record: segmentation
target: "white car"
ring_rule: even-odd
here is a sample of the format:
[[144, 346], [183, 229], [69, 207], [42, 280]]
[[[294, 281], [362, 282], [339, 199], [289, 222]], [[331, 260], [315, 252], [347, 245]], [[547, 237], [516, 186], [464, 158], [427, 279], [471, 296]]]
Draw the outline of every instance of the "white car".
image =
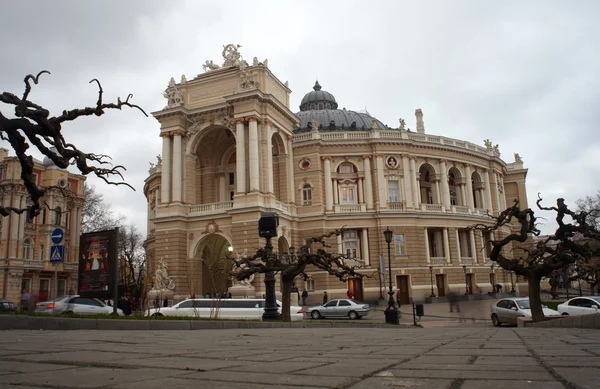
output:
[[[264, 312], [265, 299], [216, 299], [204, 298], [202, 299], [188, 299], [180, 302], [171, 307], [156, 308], [149, 310], [148, 315], [152, 317], [169, 316], [174, 316], [204, 318], [251, 320], [261, 320]], [[290, 305], [291, 321], [303, 320], [302, 307]], [[277, 300], [278, 311], [281, 315], [281, 302]]]
[[[532, 317], [529, 300], [528, 298], [507, 298], [499, 300], [490, 306], [492, 322], [494, 326], [499, 326], [504, 323], [509, 324], [517, 324], [518, 317]], [[560, 316], [559, 312], [548, 308], [542, 305], [542, 310], [545, 317], [554, 316]]]
[[588, 296], [584, 297], [576, 297], [569, 300], [561, 304], [559, 304], [557, 308], [559, 313], [563, 315], [583, 315], [600, 313], [600, 297], [596, 296]]
[[[82, 297], [75, 295], [69, 296], [62, 296], [53, 301], [40, 302], [36, 304], [35, 312], [39, 313], [54, 314], [78, 314], [82, 315], [93, 314], [113, 314], [113, 307], [106, 304], [99, 299]], [[123, 310], [117, 308], [117, 314], [120, 316], [124, 316]]]
[[364, 304], [348, 299], [335, 299], [328, 302], [323, 305], [310, 307], [305, 311], [305, 315], [313, 319], [340, 317], [346, 317], [355, 320], [367, 316], [370, 310], [369, 304]]

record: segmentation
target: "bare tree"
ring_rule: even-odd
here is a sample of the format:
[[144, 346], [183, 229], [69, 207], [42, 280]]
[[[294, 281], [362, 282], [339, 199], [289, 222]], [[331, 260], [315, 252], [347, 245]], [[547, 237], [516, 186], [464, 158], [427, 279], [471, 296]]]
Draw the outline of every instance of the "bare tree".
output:
[[[282, 303], [282, 321], [291, 322], [289, 295], [295, 278], [300, 275], [306, 281], [309, 277], [305, 270], [309, 265], [325, 271], [341, 280], [346, 281], [350, 278], [361, 278], [366, 275], [355, 272], [360, 266], [349, 266], [344, 263], [348, 259], [340, 254], [327, 253], [324, 248], [332, 247], [326, 243], [326, 238], [343, 234], [343, 228], [317, 237], [311, 238], [309, 242], [297, 249], [297, 254], [289, 262], [285, 256], [267, 253], [264, 249], [259, 249], [255, 255], [250, 257], [240, 257], [233, 259], [236, 265], [234, 276], [237, 280], [243, 280], [256, 273], [281, 272], [281, 291], [283, 296]], [[316, 249], [316, 253], [311, 253], [311, 246], [315, 243], [320, 243], [323, 248]]]
[[143, 245], [144, 238], [135, 225], [132, 224], [119, 228], [118, 243], [119, 262], [121, 263], [120, 276], [122, 284], [126, 286], [133, 295], [140, 301], [145, 293], [144, 289], [146, 274], [146, 257]]
[[595, 226], [600, 231], [600, 189], [595, 195], [591, 196], [586, 196], [576, 201], [577, 206], [579, 211], [588, 213], [590, 218], [589, 223]]
[[31, 144], [42, 154], [52, 160], [54, 164], [60, 168], [66, 169], [70, 165], [74, 165], [82, 175], [93, 174], [109, 184], [116, 185], [124, 185], [135, 189], [124, 181], [111, 181], [116, 176], [123, 180], [122, 171], [126, 170], [122, 165], [112, 166], [109, 156], [100, 154], [82, 152], [74, 145], [66, 141], [62, 133], [62, 125], [83, 116], [102, 116], [107, 109], [120, 109], [125, 106], [138, 109], [147, 116], [145, 112], [138, 106], [130, 103], [131, 94], [122, 102], [119, 97], [116, 103], [103, 103], [103, 91], [100, 82], [96, 79], [89, 81], [98, 85], [98, 98], [95, 106], [78, 109], [64, 110], [60, 116], [50, 116], [50, 111], [28, 99], [31, 91], [31, 82], [38, 84], [41, 74], [51, 74], [44, 69], [35, 76], [30, 74], [24, 77], [25, 91], [21, 97], [9, 92], [0, 93], [0, 102], [10, 106], [14, 106], [14, 118], [9, 118], [0, 111], [0, 138], [8, 141], [15, 152], [21, 167], [21, 178], [25, 187], [31, 198], [33, 206], [23, 209], [0, 206], [0, 215], [7, 216], [11, 211], [19, 214], [28, 211], [29, 218], [39, 215], [41, 208], [41, 200], [45, 193], [55, 187], [40, 187], [35, 181], [33, 174], [34, 163], [33, 158], [28, 152]]
[[81, 226], [83, 233], [107, 230], [122, 226], [125, 221], [125, 216], [118, 214], [120, 215], [115, 216], [111, 206], [104, 201], [102, 194], [97, 192], [95, 186], [84, 183], [83, 194], [85, 198], [83, 205]]
[[[549, 236], [533, 245], [526, 243], [532, 235], [539, 236], [540, 232], [537, 226], [534, 211], [529, 208], [522, 210], [518, 207], [518, 202], [495, 217], [495, 223], [491, 226], [480, 224], [473, 226], [477, 229], [487, 231], [493, 231], [516, 222], [519, 231], [510, 234], [503, 239], [490, 241], [493, 247], [489, 258], [503, 268], [525, 277], [528, 283], [529, 297], [533, 321], [540, 321], [544, 319], [542, 308], [540, 292], [540, 282], [542, 278], [549, 276], [552, 272], [577, 262], [584, 263], [600, 253], [586, 242], [574, 240], [573, 235], [578, 234], [589, 240], [600, 240], [600, 234], [596, 228], [590, 224], [590, 215], [586, 212], [574, 212], [569, 209], [562, 198], [557, 199], [557, 207], [545, 207], [541, 206], [542, 198], [538, 198], [536, 203], [539, 209], [556, 212], [556, 220], [558, 227], [553, 235]], [[508, 258], [503, 255], [502, 248], [515, 244], [521, 246], [513, 247], [513, 254], [522, 251], [525, 255], [519, 255], [515, 258]], [[565, 216], [569, 216], [572, 220], [571, 224], [565, 221]]]

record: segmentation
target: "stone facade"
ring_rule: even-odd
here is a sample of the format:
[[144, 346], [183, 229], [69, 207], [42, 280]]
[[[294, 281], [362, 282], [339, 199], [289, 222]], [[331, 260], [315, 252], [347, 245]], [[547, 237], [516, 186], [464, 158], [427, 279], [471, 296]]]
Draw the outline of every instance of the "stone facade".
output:
[[[484, 147], [464, 141], [426, 133], [422, 110], [415, 110], [417, 132], [410, 131], [402, 119], [399, 128], [390, 128], [365, 113], [332, 109], [338, 107], [332, 95], [322, 91], [318, 83], [303, 100], [303, 111], [295, 115], [289, 108], [289, 87], [277, 79], [264, 62], [254, 61], [252, 67], [242, 60], [239, 65], [211, 68], [194, 79], [170, 84], [165, 95], [177, 90], [181, 97], [152, 115], [160, 122], [163, 145], [157, 164], [152, 164], [144, 188], [148, 203], [148, 236], [146, 242], [150, 272], [159, 260], [165, 260], [176, 283], [175, 298], [222, 292], [231, 265], [224, 259], [228, 251], [251, 252], [264, 245], [257, 232], [257, 222], [262, 211], [277, 212], [280, 220], [279, 236], [273, 242], [275, 251], [286, 254], [291, 246], [301, 246], [308, 238], [344, 227], [347, 231], [342, 237], [331, 239], [332, 249], [347, 254], [363, 265], [362, 273], [376, 276], [343, 283], [317, 270], [310, 271], [311, 280], [298, 286], [309, 290], [311, 301], [318, 301], [325, 290], [332, 297], [344, 296], [349, 288], [360, 300], [374, 300], [380, 298], [380, 255], [384, 255], [386, 278], [382, 285], [384, 298], [388, 282], [388, 247], [382, 232], [389, 227], [396, 235], [390, 247], [393, 287], [400, 288], [405, 302], [430, 295], [432, 286], [436, 295], [444, 296], [449, 291], [477, 293], [490, 291], [494, 282], [505, 284], [505, 290], [511, 289], [509, 273], [492, 269], [485, 241], [494, 237], [467, 228], [477, 223], [491, 223], [487, 213], [496, 214], [517, 199], [522, 207], [527, 207], [525, 180], [527, 173], [519, 156], [510, 164], [501, 159], [498, 146], [486, 139]], [[361, 120], [365, 124], [318, 123], [319, 114], [343, 118], [338, 120]], [[258, 297], [264, 292], [263, 277], [256, 277], [253, 282]], [[504, 235], [511, 231], [507, 228], [495, 234]]]
[[[56, 286], [58, 297], [72, 291], [77, 292], [79, 239], [82, 217], [84, 176], [73, 174], [54, 165], [47, 157], [43, 162], [34, 160], [34, 173], [37, 177], [37, 184], [41, 186], [55, 186], [71, 190], [73, 196], [64, 196], [60, 189], [51, 190], [42, 200], [47, 206], [42, 209], [42, 213], [31, 221], [28, 221], [25, 213], [18, 215], [12, 213], [8, 216], [0, 218], [0, 264], [2, 268], [0, 275], [0, 282], [3, 298], [21, 304], [21, 294], [24, 290], [29, 296], [30, 309], [38, 301], [44, 301], [54, 297], [55, 283], [55, 266], [50, 263], [51, 233], [57, 227], [62, 228], [65, 234], [63, 242], [64, 248], [64, 262], [57, 267], [58, 276]], [[21, 167], [16, 157], [8, 157], [8, 149], [0, 149], [0, 196], [4, 206], [24, 208], [31, 204], [29, 197], [21, 179]]]

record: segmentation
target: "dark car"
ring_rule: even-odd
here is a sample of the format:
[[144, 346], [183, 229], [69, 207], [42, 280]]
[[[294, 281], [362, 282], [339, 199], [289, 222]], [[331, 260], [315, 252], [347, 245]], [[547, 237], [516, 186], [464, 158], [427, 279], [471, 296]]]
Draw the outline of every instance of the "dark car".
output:
[[15, 305], [15, 304], [7, 300], [1, 299], [0, 300], [0, 312], [13, 312], [16, 310]]

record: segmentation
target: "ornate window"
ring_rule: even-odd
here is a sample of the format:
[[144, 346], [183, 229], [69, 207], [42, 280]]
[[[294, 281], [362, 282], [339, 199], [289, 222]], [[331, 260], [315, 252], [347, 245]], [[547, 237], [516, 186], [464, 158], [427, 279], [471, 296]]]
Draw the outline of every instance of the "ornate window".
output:
[[342, 163], [338, 168], [338, 173], [341, 174], [350, 174], [355, 173], [355, 169], [353, 164], [349, 163]]
[[356, 230], [349, 230], [344, 232], [343, 239], [342, 246], [343, 244], [342, 250], [346, 257], [346, 258], [353, 259], [358, 258], [359, 248], [359, 244], [358, 235]]
[[306, 282], [306, 290], [309, 291], [314, 291], [315, 289], [315, 280], [311, 278], [309, 278]]
[[304, 184], [302, 188], [302, 204], [305, 205], [312, 205], [312, 188], [310, 184]]
[[395, 255], [398, 256], [405, 256], [406, 254], [405, 239], [404, 234], [396, 234], [394, 243], [395, 249]]
[[23, 259], [29, 260], [33, 259], [33, 242], [31, 238], [26, 238], [23, 243]]
[[357, 204], [356, 193], [356, 184], [352, 183], [345, 182], [338, 185], [339, 190], [339, 194], [340, 204]]
[[388, 188], [389, 202], [400, 202], [399, 185], [399, 184], [398, 180], [389, 180], [388, 183]]

